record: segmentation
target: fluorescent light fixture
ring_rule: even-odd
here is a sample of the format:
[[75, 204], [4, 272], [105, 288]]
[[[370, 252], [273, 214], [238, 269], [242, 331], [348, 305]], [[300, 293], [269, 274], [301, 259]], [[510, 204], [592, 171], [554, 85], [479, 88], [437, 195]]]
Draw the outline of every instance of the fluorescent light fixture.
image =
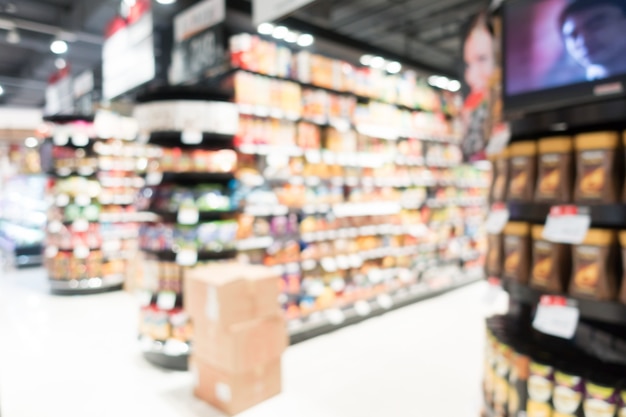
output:
[[136, 0], [122, 0], [122, 1], [126, 6], [131, 7], [135, 5], [136, 4]]
[[362, 55], [360, 59], [360, 63], [365, 66], [369, 66], [371, 64], [372, 56], [368, 54], [364, 54], [366, 55]]
[[385, 60], [381, 57], [380, 56], [376, 56], [371, 59], [370, 65], [372, 68], [376, 68], [378, 69], [383, 68], [385, 64]]
[[402, 69], [402, 65], [398, 62], [394, 61], [393, 62], [389, 62], [386, 67], [387, 72], [392, 73], [390, 74], [395, 74], [399, 73]]
[[280, 40], [284, 38], [289, 32], [288, 28], [284, 26], [278, 26], [273, 29], [272, 33], [272, 37], [273, 37]]
[[448, 84], [448, 90], [452, 92], [456, 92], [460, 90], [461, 88], [461, 83], [457, 80], [450, 80]]
[[0, 84], [0, 96], [4, 94], [4, 89]]
[[169, 5], [173, 4], [177, 2], [177, 0], [156, 0], [157, 2], [158, 3], [164, 5]]
[[67, 63], [65, 59], [61, 58], [57, 58], [55, 61], [55, 67], [58, 69], [62, 69], [66, 67], [67, 65]]
[[6, 36], [6, 41], [11, 44], [16, 44], [20, 43], [21, 39], [21, 37], [18, 31], [14, 26], [13, 28], [9, 30]]
[[442, 89], [448, 89], [449, 80], [447, 77], [441, 76], [437, 79], [436, 86]]
[[37, 139], [33, 137], [30, 137], [26, 138], [24, 143], [27, 148], [33, 148], [37, 147], [38, 143], [39, 143]]
[[298, 41], [299, 35], [297, 32], [289, 31], [285, 37], [284, 38], [285, 41], [289, 43], [295, 43]]
[[435, 75], [433, 75], [428, 78], [428, 84], [432, 86], [437, 86], [438, 81], [440, 77]]
[[274, 25], [270, 23], [261, 23], [257, 28], [258, 33], [262, 34], [263, 35], [271, 35], [274, 29]]
[[63, 54], [67, 52], [68, 50], [68, 46], [66, 42], [62, 40], [55, 40], [50, 44], [50, 49], [53, 53], [58, 54]]
[[308, 34], [301, 34], [298, 39], [297, 44], [302, 47], [307, 47], [313, 45], [314, 41], [314, 37], [312, 35]]

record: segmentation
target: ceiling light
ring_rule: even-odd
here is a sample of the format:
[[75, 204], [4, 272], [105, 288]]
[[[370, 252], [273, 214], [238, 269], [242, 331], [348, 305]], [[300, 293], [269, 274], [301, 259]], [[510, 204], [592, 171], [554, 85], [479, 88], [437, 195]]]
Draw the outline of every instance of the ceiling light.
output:
[[432, 86], [436, 86], [439, 79], [439, 76], [433, 75], [428, 78], [428, 84]]
[[389, 62], [386, 67], [387, 72], [391, 73], [392, 74], [396, 74], [400, 72], [402, 68], [402, 66], [399, 62], [393, 61], [394, 62]]
[[67, 52], [68, 48], [68, 46], [66, 42], [62, 40], [56, 40], [51, 43], [50, 48], [51, 51], [56, 54], [63, 54]]
[[4, 89], [1, 85], [0, 88], [0, 96], [4, 94]]
[[457, 80], [450, 80], [448, 84], [448, 90], [452, 92], [456, 92], [460, 90], [461, 88], [461, 83]]
[[122, 0], [122, 1], [126, 6], [131, 7], [135, 6], [136, 2], [136, 0]]
[[298, 41], [299, 35], [297, 32], [289, 31], [285, 37], [284, 40], [289, 43], [295, 43]]
[[385, 61], [382, 57], [378, 56], [371, 58], [370, 66], [373, 68], [381, 68], [385, 65]]
[[443, 89], [448, 89], [449, 81], [450, 80], [446, 77], [442, 76], [440, 77], [439, 77], [435, 85], [440, 88]]
[[287, 27], [283, 26], [279, 26], [274, 28], [272, 32], [272, 36], [276, 39], [282, 39], [287, 35], [289, 31]]
[[16, 44], [20, 43], [21, 39], [21, 37], [18, 31], [14, 26], [13, 28], [9, 30], [6, 37], [6, 41], [11, 44]]
[[25, 139], [25, 146], [28, 148], [36, 148], [39, 143], [37, 139], [33, 137], [29, 137]]
[[58, 69], [62, 69], [66, 67], [67, 65], [67, 63], [65, 59], [61, 58], [57, 58], [55, 61], [55, 67]]
[[158, 3], [164, 5], [170, 5], [176, 3], [177, 0], [156, 0], [157, 2]]
[[274, 25], [270, 23], [261, 23], [257, 28], [258, 33], [262, 34], [263, 35], [271, 35], [274, 29]]
[[297, 44], [302, 47], [307, 47], [313, 45], [314, 41], [314, 37], [312, 35], [308, 34], [301, 34], [298, 39]]
[[365, 54], [367, 55], [362, 55], [360, 59], [360, 63], [365, 66], [369, 66], [373, 57], [371, 55]]

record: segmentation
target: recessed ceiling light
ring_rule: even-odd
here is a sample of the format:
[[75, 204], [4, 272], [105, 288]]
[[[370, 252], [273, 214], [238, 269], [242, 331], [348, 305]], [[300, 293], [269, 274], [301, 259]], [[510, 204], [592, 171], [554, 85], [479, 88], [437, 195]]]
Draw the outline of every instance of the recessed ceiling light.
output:
[[437, 80], [435, 84], [435, 86], [436, 86], [442, 89], [448, 89], [449, 81], [450, 81], [447, 77], [443, 76], [440, 76]]
[[0, 96], [4, 94], [4, 89], [0, 84]]
[[63, 54], [67, 52], [68, 50], [68, 46], [66, 42], [62, 40], [56, 40], [51, 43], [50, 48], [51, 51], [56, 54]]
[[285, 37], [284, 38], [285, 41], [289, 43], [295, 43], [298, 41], [299, 35], [297, 32], [289, 31]]
[[289, 30], [287, 27], [283, 26], [279, 26], [274, 28], [272, 32], [272, 36], [276, 39], [282, 39], [288, 34]]
[[450, 80], [448, 84], [448, 90], [452, 92], [456, 92], [460, 90], [461, 88], [461, 83], [457, 80]]
[[399, 73], [402, 69], [402, 65], [398, 62], [394, 61], [389, 63], [388, 63], [386, 67], [387, 72], [392, 73], [390, 74], [395, 74]]
[[313, 45], [314, 41], [315, 40], [313, 36], [309, 34], [301, 34], [298, 39], [297, 44], [302, 47], [307, 47]]
[[362, 55], [360, 59], [360, 63], [365, 66], [369, 66], [373, 57], [371, 56], [373, 55], [366, 54], [364, 55]]
[[370, 66], [373, 68], [381, 68], [385, 65], [385, 61], [382, 57], [378, 56], [371, 58]]
[[16, 44], [20, 43], [21, 39], [21, 37], [18, 31], [14, 26], [13, 28], [8, 31], [6, 37], [6, 41], [11, 44]]
[[437, 86], [438, 82], [438, 81], [440, 77], [436, 75], [433, 75], [428, 78], [428, 84], [432, 86]]
[[177, 0], [156, 0], [157, 2], [158, 3], [164, 5], [169, 5], [173, 4], [177, 2]]
[[131, 7], [135, 5], [136, 4], [136, 0], [122, 0], [122, 4], [123, 2], [126, 6]]
[[66, 67], [67, 65], [67, 63], [65, 59], [61, 58], [57, 58], [55, 61], [55, 67], [58, 69], [62, 69]]
[[274, 25], [270, 23], [261, 23], [257, 28], [258, 33], [262, 34], [263, 35], [271, 35], [274, 29]]

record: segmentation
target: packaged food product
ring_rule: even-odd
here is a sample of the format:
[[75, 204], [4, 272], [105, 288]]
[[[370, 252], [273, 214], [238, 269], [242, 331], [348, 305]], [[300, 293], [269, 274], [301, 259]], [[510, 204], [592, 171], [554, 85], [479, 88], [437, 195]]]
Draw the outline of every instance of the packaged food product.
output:
[[621, 250], [621, 257], [623, 276], [621, 282], [621, 289], [619, 298], [620, 302], [626, 304], [626, 231], [619, 232], [619, 238]]
[[617, 158], [618, 136], [617, 132], [598, 132], [578, 135], [575, 139], [575, 146], [577, 153], [577, 162], [576, 167], [577, 171], [574, 201], [582, 203], [614, 203], [618, 201], [621, 193], [622, 167]]
[[616, 274], [617, 250], [616, 246], [617, 234], [613, 230], [596, 229], [590, 229], [582, 244], [573, 246], [572, 251], [573, 265], [572, 276], [569, 287], [569, 293], [574, 296], [598, 300], [612, 300], [616, 298], [617, 288], [617, 278]]
[[506, 343], [499, 342], [496, 349], [495, 364], [493, 406], [494, 411], [498, 415], [506, 415], [506, 411], [508, 407], [509, 386], [508, 381], [511, 368], [512, 350]]
[[574, 176], [573, 149], [573, 140], [569, 137], [555, 137], [540, 140], [538, 144], [538, 176], [535, 197], [535, 201], [542, 202], [549, 202], [568, 203], [572, 201], [573, 183]]
[[527, 387], [530, 371], [530, 358], [525, 353], [518, 351], [518, 347], [514, 346], [514, 350], [511, 357], [511, 366], [509, 376], [508, 411], [508, 416], [518, 416], [520, 412], [526, 411], [526, 403], [528, 398]]
[[607, 383], [603, 375], [597, 383], [594, 379], [586, 382], [585, 387], [585, 397], [583, 407], [585, 416], [598, 417], [614, 417], [617, 411], [619, 394], [614, 384]]
[[540, 225], [532, 226], [532, 268], [530, 276], [530, 286], [539, 290], [558, 293], [565, 293], [571, 272], [571, 249], [569, 245], [554, 243], [546, 240], [542, 238], [544, 227]]
[[509, 176], [508, 157], [508, 150], [506, 149], [500, 153], [490, 156], [490, 159], [493, 165], [493, 180], [490, 192], [490, 201], [495, 202], [501, 202], [505, 200], [506, 196], [506, 190]]
[[554, 416], [559, 417], [584, 417], [583, 404], [585, 386], [583, 378], [571, 372], [555, 371], [555, 384], [553, 394], [553, 400]]
[[551, 403], [554, 384], [554, 369], [548, 365], [533, 361], [530, 365], [530, 375], [528, 381], [528, 399], [526, 409], [527, 413], [527, 417], [551, 417], [553, 408]]
[[503, 277], [524, 284], [528, 283], [530, 259], [530, 224], [521, 222], [508, 222], [503, 231], [503, 250], [504, 254], [503, 273]]
[[503, 234], [488, 234], [487, 239], [488, 244], [487, 251], [487, 255], [485, 267], [487, 275], [497, 277], [501, 276], [502, 272], [503, 252]]
[[536, 173], [536, 164], [537, 144], [533, 141], [525, 141], [523, 142], [517, 142], [510, 145], [508, 151], [509, 161], [508, 165], [509, 173], [509, 181], [508, 186], [507, 199], [510, 200], [529, 202], [533, 200], [534, 194], [533, 195]]

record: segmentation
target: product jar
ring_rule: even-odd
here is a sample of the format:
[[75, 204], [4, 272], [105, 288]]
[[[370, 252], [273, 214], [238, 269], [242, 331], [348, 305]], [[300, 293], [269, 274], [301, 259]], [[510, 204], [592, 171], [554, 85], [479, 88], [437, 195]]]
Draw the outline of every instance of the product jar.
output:
[[587, 381], [585, 385], [585, 397], [583, 407], [585, 417], [613, 417], [616, 415], [618, 404], [618, 392], [613, 384], [604, 383], [605, 378], [603, 377], [603, 382], [600, 383], [594, 380]]
[[583, 411], [584, 387], [584, 380], [579, 376], [572, 372], [567, 372], [560, 370], [555, 372], [554, 378], [555, 382], [553, 393], [553, 403], [554, 413], [553, 417], [585, 417]]
[[577, 171], [574, 201], [578, 203], [599, 203], [608, 204], [615, 203], [619, 200], [621, 192], [621, 166], [618, 162], [618, 156], [617, 149], [619, 140], [617, 132], [598, 132], [577, 135], [575, 139], [575, 147], [577, 154], [577, 162], [576, 167]]
[[535, 201], [540, 202], [563, 203], [568, 203], [572, 201], [573, 182], [574, 178], [573, 147], [573, 140], [569, 137], [555, 137], [540, 140], [538, 144], [538, 175], [535, 197]]
[[527, 284], [529, 275], [530, 255], [530, 224], [521, 222], [508, 222], [503, 231], [503, 249], [504, 253], [503, 274], [504, 278], [523, 284]]
[[513, 346], [514, 350], [511, 361], [511, 367], [509, 375], [508, 416], [518, 416], [518, 413], [525, 411], [528, 398], [527, 389], [528, 380], [530, 372], [530, 358], [524, 352], [520, 351], [519, 346]]
[[551, 242], [544, 239], [543, 234], [544, 227], [540, 225], [536, 225], [532, 227], [532, 269], [530, 275], [530, 286], [539, 290], [556, 293], [566, 293], [571, 271], [571, 249], [569, 245]]
[[509, 179], [507, 196], [507, 200], [526, 202], [532, 202], [534, 195], [534, 189], [536, 173], [536, 164], [537, 144], [533, 141], [526, 141], [510, 144], [508, 151], [509, 161], [508, 165], [509, 169]]
[[486, 275], [493, 277], [500, 277], [502, 274], [503, 252], [503, 234], [487, 234], [487, 255], [485, 265]]
[[621, 250], [621, 258], [623, 275], [621, 281], [621, 289], [619, 297], [620, 302], [626, 304], [626, 231], [620, 231], [619, 234], [619, 239]]
[[572, 250], [573, 267], [569, 290], [570, 295], [582, 298], [597, 300], [612, 300], [616, 299], [617, 285], [616, 267], [617, 259], [616, 247], [617, 235], [613, 230], [597, 229], [590, 229], [581, 245], [573, 245]]
[[553, 408], [551, 402], [554, 385], [554, 369], [548, 365], [533, 361], [530, 365], [530, 375], [528, 381], [528, 399], [526, 409], [527, 413], [527, 417], [551, 417]]
[[490, 202], [501, 202], [505, 201], [506, 195], [506, 191], [508, 180], [508, 150], [504, 149], [501, 153], [492, 155], [489, 158], [493, 166], [493, 180], [490, 192]]

